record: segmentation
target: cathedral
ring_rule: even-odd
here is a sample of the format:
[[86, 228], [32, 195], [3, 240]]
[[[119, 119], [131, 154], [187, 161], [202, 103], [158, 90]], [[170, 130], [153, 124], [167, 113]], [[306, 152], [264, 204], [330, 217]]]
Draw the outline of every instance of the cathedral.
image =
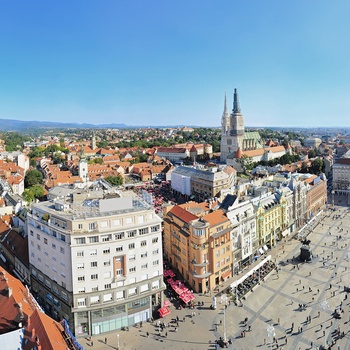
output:
[[240, 159], [244, 155], [251, 158], [253, 162], [265, 160], [267, 161], [282, 156], [291, 150], [289, 146], [286, 149], [284, 146], [280, 146], [272, 141], [269, 141], [265, 146], [263, 143], [259, 133], [255, 131], [251, 132], [245, 131], [244, 122], [244, 117], [241, 112], [237, 90], [238, 89], [234, 89], [233, 109], [230, 115], [227, 106], [226, 96], [225, 94], [224, 110], [221, 122], [222, 127], [221, 132], [221, 153], [220, 158], [221, 162], [231, 165], [239, 171], [241, 170]]

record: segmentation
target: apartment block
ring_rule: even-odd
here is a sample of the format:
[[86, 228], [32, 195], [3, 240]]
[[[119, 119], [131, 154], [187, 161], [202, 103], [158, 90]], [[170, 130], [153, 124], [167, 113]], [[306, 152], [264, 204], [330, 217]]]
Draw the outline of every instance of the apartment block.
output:
[[76, 335], [95, 335], [114, 330], [146, 320], [152, 316], [153, 307], [158, 305], [164, 288], [163, 277], [161, 221], [152, 207], [141, 198], [132, 193], [126, 192], [114, 193], [95, 185], [90, 189], [67, 186], [52, 191], [49, 201], [34, 204], [31, 212], [27, 217], [27, 228], [29, 243], [29, 259], [31, 270], [32, 289], [45, 311], [58, 319], [65, 317]]

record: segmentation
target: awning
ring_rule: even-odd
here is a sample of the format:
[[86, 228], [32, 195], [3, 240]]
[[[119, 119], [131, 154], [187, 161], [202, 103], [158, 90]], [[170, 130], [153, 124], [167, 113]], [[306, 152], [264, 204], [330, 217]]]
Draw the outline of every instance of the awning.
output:
[[228, 275], [229, 277], [231, 273], [230, 269], [229, 271], [224, 272], [221, 277], [223, 278], [221, 279], [224, 279], [228, 277]]
[[260, 254], [264, 254], [264, 250], [261, 248], [259, 248], [259, 250]]
[[268, 251], [268, 248], [265, 244], [263, 247], [265, 251]]
[[162, 307], [164, 308], [160, 308], [158, 311], [160, 315], [160, 317], [164, 317], [170, 314], [170, 309], [166, 307]]
[[195, 296], [191, 293], [185, 293], [181, 295], [180, 298], [181, 299], [186, 303], [187, 303], [195, 299]]
[[169, 300], [165, 300], [164, 302], [164, 306], [167, 307], [171, 305], [171, 304]]

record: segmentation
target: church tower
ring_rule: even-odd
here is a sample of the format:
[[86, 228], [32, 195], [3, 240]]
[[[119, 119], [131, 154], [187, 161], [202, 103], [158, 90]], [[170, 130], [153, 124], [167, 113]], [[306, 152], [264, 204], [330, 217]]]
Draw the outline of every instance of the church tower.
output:
[[231, 135], [244, 135], [244, 117], [240, 109], [238, 96], [237, 89], [234, 89], [234, 96], [233, 109], [230, 117], [231, 119], [231, 124], [232, 128], [231, 131]]
[[96, 148], [96, 141], [95, 132], [93, 131], [92, 136], [91, 143], [91, 147], [94, 151]]
[[232, 112], [229, 117], [228, 115], [226, 99], [226, 94], [225, 97], [224, 110], [221, 123], [222, 125], [220, 150], [221, 152], [220, 160], [225, 163], [227, 158], [230, 154], [235, 154], [240, 147], [242, 149], [243, 140], [244, 136], [244, 117], [242, 113], [241, 113], [238, 96], [237, 89], [234, 89], [233, 106]]
[[222, 117], [221, 123], [222, 127], [222, 135], [228, 135], [230, 130], [230, 117], [228, 112], [226, 96], [226, 92], [225, 94], [224, 103], [224, 111]]

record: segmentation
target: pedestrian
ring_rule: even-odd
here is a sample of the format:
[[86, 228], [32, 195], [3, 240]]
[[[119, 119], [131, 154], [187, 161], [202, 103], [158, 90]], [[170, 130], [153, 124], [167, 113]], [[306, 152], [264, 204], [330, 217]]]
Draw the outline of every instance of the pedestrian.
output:
[[266, 345], [266, 339], [264, 337], [264, 345]]
[[91, 340], [91, 347], [93, 347], [94, 343], [93, 344], [93, 340]]
[[107, 344], [107, 337], [105, 337], [105, 344]]
[[248, 330], [250, 333], [251, 329], [251, 325], [248, 326]]
[[167, 331], [165, 334], [165, 337], [167, 337]]
[[146, 336], [147, 334], [147, 338], [149, 338], [149, 332], [147, 330]]

